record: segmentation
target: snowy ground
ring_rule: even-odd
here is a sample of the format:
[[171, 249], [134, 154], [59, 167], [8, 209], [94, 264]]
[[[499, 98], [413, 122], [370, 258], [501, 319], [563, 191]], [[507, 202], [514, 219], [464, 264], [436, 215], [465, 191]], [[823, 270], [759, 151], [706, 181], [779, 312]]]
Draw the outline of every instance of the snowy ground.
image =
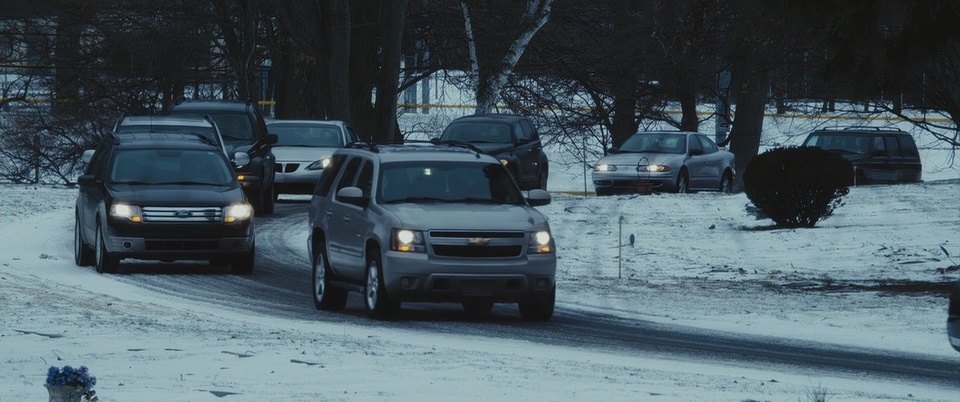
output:
[[[87, 365], [99, 379], [97, 389], [102, 401], [153, 400], [454, 400], [743, 400], [806, 401], [821, 388], [834, 400], [960, 400], [960, 390], [884, 380], [786, 372], [776, 368], [629, 353], [617, 353], [473, 336], [459, 336], [331, 322], [318, 312], [315, 320], [286, 319], [225, 308], [158, 293], [72, 264], [72, 208], [76, 188], [0, 185], [0, 295], [0, 401], [45, 400], [44, 377], [48, 365]], [[550, 188], [556, 191], [553, 204], [544, 207], [558, 244], [558, 304], [565, 309], [613, 314], [630, 319], [930, 355], [960, 360], [945, 340], [946, 286], [960, 275], [960, 169], [952, 165], [949, 153], [919, 136], [926, 184], [855, 187], [835, 215], [812, 229], [776, 229], [746, 212], [746, 196], [713, 194], [597, 197], [570, 195], [583, 190], [582, 168], [552, 149]], [[768, 119], [764, 147], [796, 143], [812, 128], [832, 123], [805, 119]], [[623, 216], [623, 242], [633, 235], [636, 244], [618, 247], [619, 219]], [[305, 232], [288, 236], [297, 247], [305, 249]]]

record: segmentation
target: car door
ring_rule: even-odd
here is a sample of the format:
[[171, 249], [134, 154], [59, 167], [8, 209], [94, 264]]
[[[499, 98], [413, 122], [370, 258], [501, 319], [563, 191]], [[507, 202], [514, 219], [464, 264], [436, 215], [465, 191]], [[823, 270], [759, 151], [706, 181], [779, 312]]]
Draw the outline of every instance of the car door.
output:
[[[366, 218], [365, 208], [353, 204], [343, 203], [343, 217], [340, 221], [342, 234], [344, 240], [341, 250], [345, 258], [345, 266], [346, 276], [356, 279], [363, 279], [366, 266], [364, 247], [365, 237], [369, 223]], [[360, 188], [365, 196], [370, 197], [373, 180], [373, 164], [370, 160], [363, 158], [356, 159], [362, 161], [358, 172], [352, 186]], [[340, 203], [339, 199], [334, 202]]]
[[97, 222], [97, 214], [99, 205], [103, 202], [107, 195], [105, 184], [109, 159], [111, 155], [112, 146], [107, 145], [99, 148], [94, 155], [84, 173], [93, 175], [98, 183], [79, 187], [79, 196], [81, 200], [81, 207], [78, 211], [81, 220], [84, 236], [91, 245], [95, 240], [95, 233]]
[[723, 154], [720, 153], [718, 148], [715, 143], [706, 136], [698, 134], [696, 137], [700, 140], [701, 145], [704, 150], [704, 172], [705, 182], [704, 186], [707, 188], [719, 188], [725, 166], [723, 165], [724, 161]]
[[521, 165], [519, 174], [523, 181], [537, 181], [539, 170], [538, 164], [539, 160], [539, 153], [541, 146], [539, 140], [535, 138], [535, 132], [531, 123], [525, 120], [521, 120], [519, 126], [517, 148], [517, 155]]
[[354, 156], [348, 159], [344, 167], [331, 191], [331, 201], [327, 205], [327, 209], [324, 213], [328, 223], [326, 236], [328, 243], [328, 258], [331, 264], [336, 267], [345, 276], [352, 277], [354, 273], [353, 266], [354, 262], [350, 260], [349, 254], [346, 250], [353, 237], [351, 229], [351, 224], [355, 217], [353, 212], [354, 206], [337, 199], [337, 192], [344, 188], [352, 186], [362, 161], [360, 157]]
[[[703, 153], [703, 148], [699, 140], [696, 135], [687, 135], [688, 150], [686, 164], [690, 180], [689, 184], [691, 188], [700, 188], [704, 187], [705, 174], [704, 173], [704, 161], [707, 157]], [[696, 155], [699, 151], [700, 155]]]

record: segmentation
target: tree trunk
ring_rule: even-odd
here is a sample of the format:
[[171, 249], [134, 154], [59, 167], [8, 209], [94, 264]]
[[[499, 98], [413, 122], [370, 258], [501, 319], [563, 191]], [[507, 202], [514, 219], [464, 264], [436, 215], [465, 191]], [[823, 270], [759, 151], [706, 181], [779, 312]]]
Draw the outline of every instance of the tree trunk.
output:
[[679, 95], [682, 115], [680, 128], [682, 131], [697, 132], [699, 129], [699, 121], [696, 108], [696, 86], [692, 77], [688, 77], [683, 84], [682, 82]]
[[55, 43], [55, 75], [54, 98], [52, 109], [53, 114], [58, 117], [75, 117], [79, 108], [79, 89], [78, 74], [74, 66], [79, 64], [80, 53], [81, 5], [71, 1], [66, 1], [62, 5], [57, 18], [57, 23]]
[[634, 91], [632, 86], [624, 88], [619, 86], [614, 94], [613, 117], [613, 126], [611, 131], [612, 137], [612, 146], [619, 147], [632, 135], [637, 132], [638, 124], [635, 115], [637, 99], [635, 90]]
[[381, 69], [377, 78], [376, 100], [374, 109], [374, 117], [375, 123], [373, 135], [373, 139], [397, 139], [397, 118], [396, 114], [400, 68], [400, 64], [403, 30], [406, 8], [405, 0], [393, 0], [388, 2], [383, 7], [383, 31], [381, 37]]
[[350, 4], [347, 0], [327, 0], [322, 2], [321, 7], [323, 19], [323, 32], [329, 55], [326, 61], [327, 81], [327, 98], [324, 103], [330, 106], [328, 118], [338, 120], [351, 121], [351, 66], [351, 30], [352, 26]]
[[737, 100], [734, 120], [731, 133], [730, 151], [734, 154], [736, 161], [735, 166], [737, 173], [734, 185], [734, 191], [743, 191], [743, 175], [750, 161], [758, 153], [763, 126], [766, 98], [767, 79], [759, 74], [753, 73], [748, 75], [740, 73], [740, 84], [737, 89]]

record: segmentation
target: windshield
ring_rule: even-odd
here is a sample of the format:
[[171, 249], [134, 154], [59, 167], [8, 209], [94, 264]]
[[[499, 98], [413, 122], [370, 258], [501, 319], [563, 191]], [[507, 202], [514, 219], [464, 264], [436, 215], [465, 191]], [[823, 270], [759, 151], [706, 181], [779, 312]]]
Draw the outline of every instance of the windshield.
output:
[[422, 202], [437, 202], [448, 203], [453, 202], [476, 203], [511, 204], [518, 205], [524, 203], [523, 198], [508, 172], [502, 165], [478, 162], [405, 162], [383, 164], [378, 187], [378, 199], [381, 203]]
[[247, 114], [243, 113], [222, 112], [218, 113], [212, 112], [196, 112], [192, 110], [176, 113], [176, 115], [183, 115], [201, 117], [208, 115], [213, 119], [220, 131], [224, 141], [240, 141], [250, 143], [255, 141], [253, 128]]
[[803, 145], [809, 147], [818, 147], [827, 150], [858, 154], [865, 154], [869, 151], [871, 137], [864, 135], [855, 135], [847, 134], [843, 135], [829, 134], [812, 134]]
[[489, 122], [463, 122], [449, 125], [441, 136], [441, 140], [446, 141], [454, 141], [472, 143], [498, 143], [513, 144], [513, 139], [511, 133], [511, 129], [508, 124]]
[[115, 154], [109, 177], [111, 184], [143, 184], [160, 185], [164, 184], [207, 185], [225, 186], [230, 185], [234, 182], [233, 176], [222, 153], [213, 151], [195, 150], [161, 149], [163, 150], [120, 150]]
[[686, 134], [662, 133], [641, 133], [632, 136], [620, 147], [619, 152], [684, 154], [686, 152]]
[[278, 136], [277, 146], [314, 147], [339, 147], [343, 146], [342, 135], [340, 128], [334, 125], [300, 124], [272, 124], [267, 127], [269, 132]]
[[199, 135], [207, 139], [210, 143], [220, 146], [220, 142], [215, 130], [211, 127], [183, 126], [159, 125], [121, 125], [117, 131], [118, 134], [133, 133], [175, 133], [194, 134]]

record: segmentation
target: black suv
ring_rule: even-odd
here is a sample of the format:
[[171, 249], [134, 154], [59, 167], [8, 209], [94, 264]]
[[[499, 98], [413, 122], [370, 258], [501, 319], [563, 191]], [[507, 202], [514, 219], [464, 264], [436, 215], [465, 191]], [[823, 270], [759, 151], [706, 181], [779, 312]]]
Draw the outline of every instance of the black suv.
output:
[[75, 212], [75, 261], [78, 266], [94, 265], [99, 273], [116, 272], [123, 258], [152, 259], [164, 261], [205, 259], [215, 263], [229, 262], [233, 272], [243, 274], [251, 273], [254, 267], [255, 243], [252, 207], [247, 202], [228, 160], [220, 149], [199, 135], [171, 133], [130, 133], [106, 137], [92, 156], [84, 174], [77, 179], [80, 186]]
[[547, 156], [543, 151], [539, 134], [530, 119], [522, 116], [501, 114], [479, 114], [459, 118], [450, 123], [438, 140], [442, 143], [446, 141], [468, 143], [473, 145], [496, 158], [506, 167], [521, 188], [525, 190], [536, 188], [546, 190], [549, 169]]
[[171, 115], [187, 115], [197, 117], [209, 116], [214, 120], [222, 135], [228, 153], [232, 158], [238, 151], [249, 154], [249, 162], [242, 164], [237, 159], [233, 160], [238, 179], [241, 183], [246, 194], [258, 214], [272, 214], [274, 207], [275, 158], [271, 151], [271, 145], [277, 143], [277, 136], [268, 134], [264, 120], [259, 110], [254, 103], [241, 101], [221, 101], [205, 100], [201, 101], [186, 101], [173, 106]]
[[921, 181], [922, 169], [917, 147], [910, 134], [894, 128], [868, 127], [848, 127], [843, 129], [818, 130], [809, 134], [803, 145], [811, 147], [817, 147], [830, 151], [836, 151], [853, 164], [855, 171], [854, 184], [912, 182]]

